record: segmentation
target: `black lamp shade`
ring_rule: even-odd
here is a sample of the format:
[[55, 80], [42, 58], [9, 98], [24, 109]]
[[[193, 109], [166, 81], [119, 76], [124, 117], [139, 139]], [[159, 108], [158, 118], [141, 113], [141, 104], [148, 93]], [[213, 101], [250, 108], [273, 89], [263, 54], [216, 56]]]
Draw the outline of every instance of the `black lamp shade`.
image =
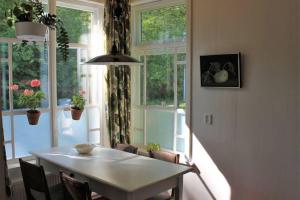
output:
[[137, 65], [141, 64], [140, 61], [139, 61], [136, 59], [127, 55], [117, 54], [106, 54], [108, 55], [104, 55], [98, 56], [86, 62], [86, 64], [91, 65]]

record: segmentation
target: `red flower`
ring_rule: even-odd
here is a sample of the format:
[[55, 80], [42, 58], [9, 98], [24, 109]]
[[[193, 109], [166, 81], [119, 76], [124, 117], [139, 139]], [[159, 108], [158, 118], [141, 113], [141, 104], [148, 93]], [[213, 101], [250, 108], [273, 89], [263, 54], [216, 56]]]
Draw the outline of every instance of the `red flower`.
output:
[[32, 90], [25, 89], [23, 93], [25, 96], [29, 96], [34, 94], [34, 91]]
[[40, 86], [40, 81], [37, 79], [35, 79], [31, 81], [30, 84], [31, 87], [36, 87]]
[[20, 87], [16, 84], [13, 84], [9, 86], [9, 89], [14, 90], [18, 90], [19, 88]]

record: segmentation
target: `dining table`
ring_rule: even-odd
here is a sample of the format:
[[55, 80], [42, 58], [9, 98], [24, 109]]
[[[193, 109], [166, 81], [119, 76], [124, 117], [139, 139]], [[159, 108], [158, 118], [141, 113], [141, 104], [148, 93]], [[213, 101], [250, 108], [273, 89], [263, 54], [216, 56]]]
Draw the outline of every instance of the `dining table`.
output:
[[183, 175], [192, 171], [192, 167], [167, 162], [114, 149], [98, 146], [89, 154], [79, 154], [74, 147], [55, 147], [31, 152], [36, 158], [37, 164], [43, 166], [45, 170], [58, 175], [60, 170], [70, 174], [73, 174], [76, 179], [88, 182], [91, 190], [112, 200], [141, 200], [149, 198], [172, 188], [175, 188], [175, 200], [182, 200], [183, 180]]

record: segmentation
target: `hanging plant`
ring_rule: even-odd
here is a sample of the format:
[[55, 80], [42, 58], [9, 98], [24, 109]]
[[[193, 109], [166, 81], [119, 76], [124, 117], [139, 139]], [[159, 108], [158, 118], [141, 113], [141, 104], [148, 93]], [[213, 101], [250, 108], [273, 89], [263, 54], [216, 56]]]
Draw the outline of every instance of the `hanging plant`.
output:
[[43, 4], [37, 0], [31, 0], [21, 3], [15, 3], [14, 8], [5, 12], [7, 23], [11, 28], [14, 24], [16, 27], [16, 32], [17, 38], [24, 39], [25, 41], [31, 40], [35, 41], [45, 37], [46, 27], [47, 27], [51, 30], [57, 30], [57, 40], [58, 48], [62, 55], [64, 62], [68, 59], [69, 38], [66, 30], [61, 19], [57, 18], [56, 14], [51, 14], [44, 11]]
[[74, 120], [79, 120], [84, 109], [84, 108], [86, 101], [84, 97], [85, 92], [82, 89], [81, 91], [77, 93], [72, 96], [71, 109], [71, 113], [73, 121]]

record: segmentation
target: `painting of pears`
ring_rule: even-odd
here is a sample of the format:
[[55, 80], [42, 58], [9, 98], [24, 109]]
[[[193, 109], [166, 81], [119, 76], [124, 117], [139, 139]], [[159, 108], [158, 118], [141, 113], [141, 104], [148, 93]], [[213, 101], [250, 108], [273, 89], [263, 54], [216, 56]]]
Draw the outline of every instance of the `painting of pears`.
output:
[[240, 74], [240, 53], [236, 54], [232, 54], [212, 55], [200, 56], [201, 81], [201, 86], [204, 87], [230, 87], [235, 88], [233, 87], [239, 88], [241, 87]]

